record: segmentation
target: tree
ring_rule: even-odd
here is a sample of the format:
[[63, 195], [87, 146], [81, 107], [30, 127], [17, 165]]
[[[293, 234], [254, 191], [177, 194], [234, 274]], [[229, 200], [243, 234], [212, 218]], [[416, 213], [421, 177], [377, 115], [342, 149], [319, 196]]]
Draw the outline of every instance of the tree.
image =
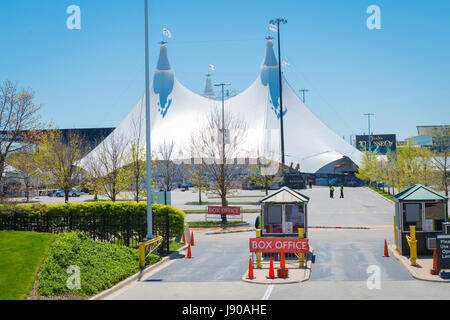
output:
[[113, 132], [100, 146], [95, 156], [89, 161], [98, 161], [100, 172], [100, 178], [98, 181], [98, 190], [107, 196], [110, 200], [114, 202], [117, 200], [117, 196], [127, 187], [126, 178], [126, 174], [123, 167], [124, 163], [124, 156], [127, 145], [124, 136]]
[[42, 106], [34, 103], [35, 93], [30, 89], [20, 89], [13, 82], [6, 80], [0, 86], [0, 176], [0, 181], [2, 181], [7, 157], [11, 154], [21, 149], [30, 142], [35, 141], [37, 130], [41, 126], [38, 114]]
[[266, 195], [268, 195], [269, 188], [283, 180], [283, 177], [280, 175], [280, 171], [272, 172], [268, 170], [267, 165], [271, 168], [274, 161], [270, 160], [266, 164], [264, 160], [264, 167], [260, 157], [258, 157], [258, 164], [249, 164], [249, 172], [246, 178], [251, 184], [264, 188]]
[[188, 171], [189, 175], [188, 181], [192, 183], [194, 187], [194, 190], [198, 191], [199, 199], [199, 204], [202, 204], [202, 200], [201, 195], [203, 191], [207, 191], [208, 189], [209, 181], [204, 168], [203, 164], [197, 164], [193, 163], [190, 167]]
[[449, 174], [450, 168], [449, 158], [450, 132], [450, 126], [443, 126], [433, 131], [433, 143], [436, 150], [433, 157], [435, 165], [437, 169], [437, 183], [440, 190], [444, 191], [445, 195], [448, 196], [448, 192], [450, 176]]
[[183, 164], [178, 161], [174, 161], [175, 149], [175, 145], [174, 141], [164, 141], [158, 146], [157, 153], [157, 171], [161, 177], [160, 182], [164, 191], [171, 191], [174, 187], [176, 183], [182, 176], [184, 168]]
[[378, 179], [377, 178], [377, 170], [378, 162], [377, 155], [374, 153], [368, 151], [364, 151], [366, 152], [363, 152], [362, 161], [357, 173], [354, 175], [358, 178], [364, 181], [366, 181], [370, 184]]
[[86, 152], [86, 148], [82, 138], [77, 133], [69, 133], [66, 139], [60, 130], [47, 130], [41, 139], [35, 153], [34, 158], [39, 168], [39, 176], [48, 185], [52, 185], [63, 190], [65, 195], [65, 201], [69, 202], [69, 191], [79, 183], [83, 171], [77, 165], [78, 161], [82, 159]]
[[27, 148], [20, 151], [10, 154], [7, 159], [7, 163], [9, 164], [21, 172], [21, 178], [25, 186], [26, 201], [29, 202], [29, 194], [32, 187], [34, 181], [37, 177], [38, 173], [38, 167], [37, 163], [33, 157], [33, 151], [29, 149], [31, 148]]
[[[210, 180], [210, 187], [213, 192], [221, 198], [222, 206], [227, 206], [227, 196], [240, 178], [244, 169], [244, 165], [240, 164], [238, 160], [240, 149], [246, 135], [247, 127], [244, 121], [229, 112], [224, 114], [224, 124], [222, 125], [222, 115], [217, 109], [213, 109], [206, 117], [205, 125], [199, 129], [198, 133], [194, 134], [191, 138], [191, 153], [196, 159], [201, 159], [201, 163]], [[224, 132], [222, 132], [222, 126], [227, 136], [224, 144], [222, 139]], [[222, 215], [222, 222], [226, 224], [226, 216]]]

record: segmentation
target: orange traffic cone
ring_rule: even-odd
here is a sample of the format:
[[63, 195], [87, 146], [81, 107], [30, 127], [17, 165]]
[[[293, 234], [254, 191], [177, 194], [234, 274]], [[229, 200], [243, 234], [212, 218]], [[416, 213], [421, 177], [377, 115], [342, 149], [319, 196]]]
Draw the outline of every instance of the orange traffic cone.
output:
[[256, 278], [254, 276], [252, 261], [252, 260], [253, 259], [249, 258], [249, 266], [247, 279], [252, 279]]
[[186, 243], [185, 234], [185, 232], [183, 232], [182, 239], [182, 243]]
[[191, 238], [190, 241], [191, 239], [190, 244], [193, 246], [195, 246], [194, 239], [194, 234], [192, 230], [191, 234]]
[[188, 250], [186, 258], [190, 259], [191, 257], [192, 259], [191, 250], [191, 246], [189, 243], [188, 248]]
[[434, 248], [433, 257], [433, 267], [430, 271], [430, 274], [433, 275], [438, 275], [439, 273], [439, 271], [437, 265], [437, 255], [436, 248]]
[[283, 248], [281, 248], [280, 257], [280, 269], [286, 269], [285, 263], [285, 259], [284, 252]]
[[390, 257], [388, 252], [387, 241], [385, 240], [384, 255], [383, 257]]
[[270, 265], [269, 274], [268, 278], [274, 279], [275, 278], [274, 269], [273, 262], [273, 258], [271, 255], [270, 261]]

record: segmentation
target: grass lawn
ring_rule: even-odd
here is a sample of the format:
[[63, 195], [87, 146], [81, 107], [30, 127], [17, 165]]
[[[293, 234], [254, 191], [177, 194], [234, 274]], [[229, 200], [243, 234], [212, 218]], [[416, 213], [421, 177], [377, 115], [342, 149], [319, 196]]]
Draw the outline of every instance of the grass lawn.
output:
[[388, 192], [384, 191], [381, 189], [376, 188], [371, 186], [368, 187], [373, 190], [386, 198], [392, 201], [394, 201], [393, 195], [389, 194]]
[[0, 231], [0, 300], [21, 300], [26, 298], [31, 290], [38, 271], [51, 243], [56, 236], [52, 234], [28, 232]]

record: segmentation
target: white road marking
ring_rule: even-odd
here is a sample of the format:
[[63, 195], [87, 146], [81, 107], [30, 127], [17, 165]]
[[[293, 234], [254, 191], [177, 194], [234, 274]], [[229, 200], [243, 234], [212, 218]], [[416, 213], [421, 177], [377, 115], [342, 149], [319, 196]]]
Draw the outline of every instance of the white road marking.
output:
[[270, 294], [271, 294], [274, 287], [274, 285], [269, 285], [264, 295], [261, 300], [268, 300], [270, 296]]

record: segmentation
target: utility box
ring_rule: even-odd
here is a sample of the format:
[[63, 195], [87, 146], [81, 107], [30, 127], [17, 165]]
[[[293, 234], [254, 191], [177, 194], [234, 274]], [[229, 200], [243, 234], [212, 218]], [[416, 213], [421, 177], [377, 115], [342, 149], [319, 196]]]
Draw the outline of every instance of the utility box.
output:
[[410, 234], [410, 226], [416, 226], [417, 255], [433, 255], [433, 251], [436, 246], [436, 237], [444, 233], [445, 226], [448, 221], [448, 197], [420, 184], [417, 184], [402, 191], [394, 196], [395, 202], [395, 214], [396, 220], [395, 233], [397, 248], [402, 255], [409, 255], [410, 251], [406, 236]]
[[308, 197], [298, 192], [287, 187], [283, 187], [267, 197], [260, 199], [262, 220], [261, 227], [261, 237], [298, 237], [298, 230], [302, 228], [304, 231], [304, 238], [308, 238], [307, 221], [308, 205], [309, 199]]

